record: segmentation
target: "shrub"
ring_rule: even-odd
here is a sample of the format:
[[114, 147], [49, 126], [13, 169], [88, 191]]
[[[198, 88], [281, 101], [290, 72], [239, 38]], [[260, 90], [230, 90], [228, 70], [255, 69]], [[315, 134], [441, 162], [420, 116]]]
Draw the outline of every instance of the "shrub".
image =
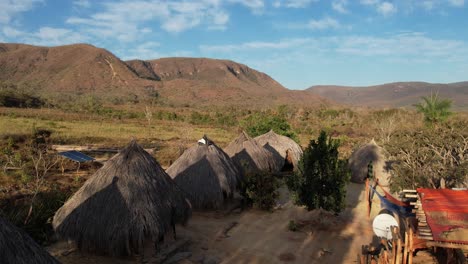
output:
[[39, 108], [45, 105], [47, 105], [46, 104], [45, 100], [44, 100], [39, 97], [35, 96], [25, 93], [17, 91], [5, 90], [0, 90], [0, 106], [8, 107], [29, 108]]
[[299, 226], [298, 225], [294, 220], [290, 220], [288, 224], [288, 230], [294, 232], [299, 230]]
[[347, 167], [347, 162], [338, 158], [338, 149], [340, 142], [327, 136], [327, 132], [321, 131], [318, 140], [311, 140], [299, 162], [298, 169], [295, 174], [289, 177], [287, 183], [294, 196], [297, 204], [306, 206], [308, 210], [318, 209], [320, 208], [337, 213], [341, 212], [345, 206], [345, 199], [346, 191], [345, 186], [349, 178], [349, 173]]
[[392, 165], [392, 175], [390, 186], [392, 191], [398, 191], [404, 189], [421, 187], [426, 188], [440, 188], [442, 180], [447, 188], [468, 186], [468, 133], [466, 129], [468, 125], [467, 121], [460, 121], [433, 128], [428, 127], [417, 131], [400, 131], [393, 136], [391, 141], [385, 145], [386, 150], [390, 153], [393, 159], [399, 161]]
[[37, 195], [34, 200], [34, 209], [31, 214], [27, 223], [25, 225], [25, 220], [28, 216], [30, 207], [31, 197], [28, 197], [20, 199], [13, 197], [7, 200], [0, 200], [0, 215], [11, 222], [18, 227], [23, 229], [35, 240], [43, 244], [50, 244], [53, 234], [54, 234], [51, 223], [51, 219], [57, 210], [61, 207], [71, 194], [71, 192], [59, 190], [55, 188], [46, 192], [42, 192]]
[[263, 210], [271, 210], [274, 206], [277, 199], [279, 195], [278, 191], [279, 185], [278, 179], [277, 179], [270, 174], [265, 172], [259, 172], [255, 173], [247, 174], [244, 179], [242, 188], [244, 197], [247, 199], [248, 203]]
[[266, 113], [254, 113], [241, 121], [241, 126], [250, 136], [255, 137], [266, 133], [272, 129], [275, 133], [289, 137], [297, 142], [299, 142], [298, 138], [296, 134], [293, 130], [290, 125], [284, 117]]
[[202, 114], [198, 112], [195, 111], [191, 113], [190, 119], [190, 123], [193, 124], [198, 125], [205, 124], [209, 124], [213, 122], [213, 119], [207, 114]]

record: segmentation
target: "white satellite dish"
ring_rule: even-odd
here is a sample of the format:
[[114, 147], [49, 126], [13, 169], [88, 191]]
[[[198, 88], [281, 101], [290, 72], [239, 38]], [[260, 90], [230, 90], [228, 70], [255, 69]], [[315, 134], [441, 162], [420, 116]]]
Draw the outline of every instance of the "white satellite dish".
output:
[[392, 235], [391, 228], [393, 226], [397, 226], [398, 228], [398, 223], [396, 219], [391, 215], [385, 213], [379, 215], [374, 218], [373, 223], [373, 230], [375, 235], [380, 238], [385, 238], [389, 240], [392, 239]]

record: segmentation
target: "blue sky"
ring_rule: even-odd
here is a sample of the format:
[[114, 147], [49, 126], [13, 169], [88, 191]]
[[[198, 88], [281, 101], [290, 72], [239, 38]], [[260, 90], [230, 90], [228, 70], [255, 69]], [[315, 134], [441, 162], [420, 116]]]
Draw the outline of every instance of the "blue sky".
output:
[[458, 0], [197, 0], [86, 1], [44, 0], [0, 0], [0, 42], [15, 42], [46, 46], [52, 46], [83, 42], [107, 49], [124, 60], [136, 58], [147, 59], [176, 56], [217, 58], [234, 60], [266, 73], [290, 89], [303, 89], [313, 85], [330, 84], [359, 86], [401, 81], [420, 81], [444, 83], [468, 80], [468, 1]]

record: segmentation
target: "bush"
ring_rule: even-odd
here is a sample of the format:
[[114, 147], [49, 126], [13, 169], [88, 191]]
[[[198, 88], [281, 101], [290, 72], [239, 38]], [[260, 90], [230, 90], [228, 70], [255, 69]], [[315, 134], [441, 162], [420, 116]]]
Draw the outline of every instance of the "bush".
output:
[[190, 119], [190, 123], [196, 125], [211, 124], [213, 121], [209, 114], [202, 114], [198, 112], [195, 111], [191, 113]]
[[44, 100], [39, 97], [17, 91], [5, 90], [0, 90], [0, 106], [8, 107], [29, 108], [39, 108], [45, 105], [47, 105], [46, 104], [45, 100]]
[[434, 128], [427, 127], [421, 130], [415, 131], [400, 131], [393, 136], [391, 141], [385, 145], [386, 150], [390, 153], [393, 159], [399, 161], [392, 165], [392, 175], [390, 186], [392, 191], [398, 191], [404, 189], [413, 189], [418, 187], [429, 188], [441, 188], [441, 180], [445, 183], [445, 188], [460, 187], [468, 187], [468, 180], [466, 175], [468, 175], [468, 132], [466, 128], [468, 124], [465, 120], [461, 122], [456, 122]]
[[27, 217], [30, 207], [30, 201], [31, 197], [21, 198], [17, 199], [14, 197], [7, 200], [0, 200], [0, 216], [8, 220], [16, 226], [23, 229], [36, 241], [42, 244], [49, 244], [54, 233], [51, 224], [51, 220], [57, 210], [61, 207], [71, 194], [71, 191], [65, 191], [54, 189], [47, 192], [39, 193], [35, 198], [32, 212], [27, 223], [24, 222]]
[[288, 230], [294, 232], [299, 230], [299, 226], [298, 225], [294, 220], [290, 220], [288, 224]]
[[247, 200], [248, 203], [263, 210], [271, 210], [274, 206], [277, 199], [279, 195], [278, 191], [279, 185], [278, 179], [268, 173], [264, 172], [258, 172], [256, 173], [247, 174], [245, 177], [242, 185], [243, 195]]
[[285, 117], [275, 115], [266, 113], [254, 113], [241, 121], [241, 126], [250, 136], [255, 137], [266, 133], [272, 130], [279, 135], [283, 135], [289, 137], [295, 141], [299, 142], [298, 138], [296, 134], [292, 129], [290, 125], [287, 121]]
[[349, 172], [347, 168], [347, 161], [338, 159], [338, 154], [339, 141], [327, 136], [327, 132], [321, 131], [318, 140], [311, 140], [299, 162], [298, 169], [295, 174], [289, 177], [287, 183], [294, 196], [297, 204], [306, 206], [308, 210], [318, 209], [320, 208], [337, 213], [341, 212], [345, 206], [345, 199], [346, 191], [345, 186], [349, 178]]

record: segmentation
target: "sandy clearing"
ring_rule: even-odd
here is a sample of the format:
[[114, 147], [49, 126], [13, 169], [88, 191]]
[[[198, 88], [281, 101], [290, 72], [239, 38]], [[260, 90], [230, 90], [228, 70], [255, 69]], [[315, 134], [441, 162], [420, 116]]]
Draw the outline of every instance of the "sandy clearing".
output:
[[[281, 208], [270, 213], [254, 209], [248, 210], [238, 214], [234, 213], [227, 215], [217, 212], [211, 212], [195, 213], [186, 227], [178, 227], [178, 236], [191, 238], [192, 242], [189, 249], [192, 253], [191, 262], [196, 263], [207, 263], [211, 261], [216, 263], [355, 263], [362, 244], [368, 244], [373, 240], [372, 223], [373, 217], [368, 218], [365, 197], [364, 185], [351, 183], [347, 186], [347, 208], [338, 216], [316, 210], [308, 212], [305, 208], [294, 206], [291, 202], [287, 202], [287, 194], [283, 191], [281, 201], [286, 202]], [[77, 252], [73, 252], [65, 257], [60, 254], [67, 249], [66, 243], [59, 243], [53, 246], [48, 250], [62, 262], [67, 264], [90, 263], [137, 263], [138, 258], [120, 259], [104, 257], [91, 256]], [[291, 220], [304, 225], [298, 232], [288, 231], [288, 224]], [[225, 236], [224, 232], [225, 228], [235, 222], [236, 224]], [[430, 257], [424, 257], [424, 263], [433, 263]], [[378, 213], [378, 208], [373, 208], [372, 217]]]

